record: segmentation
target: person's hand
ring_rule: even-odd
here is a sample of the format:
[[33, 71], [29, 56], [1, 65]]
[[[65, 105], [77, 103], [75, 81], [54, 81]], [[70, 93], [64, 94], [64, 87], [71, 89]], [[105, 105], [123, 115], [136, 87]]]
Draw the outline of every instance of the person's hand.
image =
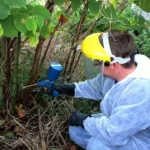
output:
[[51, 95], [52, 95], [52, 93], [54, 90], [60, 94], [65, 94], [70, 96], [74, 96], [75, 92], [75, 84], [53, 84], [50, 89], [46, 89], [45, 87], [41, 87], [41, 91], [40, 89], [41, 92], [40, 93]]
[[53, 85], [50, 89], [49, 89], [45, 87], [40, 87], [39, 91], [41, 94], [45, 94], [52, 95], [52, 93], [54, 89]]
[[78, 111], [73, 111], [68, 121], [68, 124], [72, 126], [82, 126], [80, 127], [84, 128], [83, 123], [83, 122], [89, 115], [82, 113]]

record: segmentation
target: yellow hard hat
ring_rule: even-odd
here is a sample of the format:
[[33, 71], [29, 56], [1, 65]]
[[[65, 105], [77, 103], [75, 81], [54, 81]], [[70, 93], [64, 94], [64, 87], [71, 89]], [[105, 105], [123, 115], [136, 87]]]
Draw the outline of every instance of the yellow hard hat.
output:
[[88, 36], [82, 41], [81, 48], [82, 53], [87, 57], [95, 60], [100, 60], [106, 62], [110, 62], [111, 59], [110, 56], [105, 49], [104, 49], [99, 40], [100, 36], [104, 35], [102, 34], [104, 33], [94, 33]]

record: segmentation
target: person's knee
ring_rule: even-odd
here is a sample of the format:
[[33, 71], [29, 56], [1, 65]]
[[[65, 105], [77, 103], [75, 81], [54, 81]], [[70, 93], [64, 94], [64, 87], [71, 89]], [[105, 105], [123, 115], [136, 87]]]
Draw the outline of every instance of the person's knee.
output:
[[79, 130], [81, 130], [80, 127], [73, 126], [69, 126], [69, 135], [71, 139], [71, 140], [75, 142], [77, 138], [82, 132]]
[[74, 142], [81, 147], [85, 149], [86, 149], [88, 141], [90, 138], [90, 137], [85, 131], [83, 128], [74, 126], [69, 126], [69, 135], [72, 141]]
[[111, 149], [107, 149], [109, 148], [103, 143], [99, 140], [97, 138], [91, 137], [88, 142], [86, 149], [87, 150], [109, 150]]
[[69, 126], [69, 135], [72, 140], [72, 137], [74, 137], [74, 130], [72, 126]]
[[84, 128], [73, 126], [69, 126], [69, 134], [70, 138], [74, 141], [78, 136], [79, 138], [81, 134], [86, 134], [83, 132], [86, 132], [82, 129]]

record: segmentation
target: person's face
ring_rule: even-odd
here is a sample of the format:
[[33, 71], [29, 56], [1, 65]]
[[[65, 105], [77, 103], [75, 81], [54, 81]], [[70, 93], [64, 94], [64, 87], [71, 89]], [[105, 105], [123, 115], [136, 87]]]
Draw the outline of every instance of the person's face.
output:
[[[113, 77], [113, 73], [115, 68], [114, 69], [114, 64], [110, 64], [109, 66], [105, 66], [104, 64], [104, 69], [102, 69], [103, 65], [102, 63], [104, 62], [100, 63], [99, 64], [98, 66], [101, 74], [102, 71], [104, 75], [104, 76], [109, 77]], [[104, 70], [105, 71], [103, 71], [103, 70]]]
[[113, 72], [112, 72], [111, 68], [111, 64], [108, 66], [104, 66], [104, 76], [108, 77], [112, 77]]

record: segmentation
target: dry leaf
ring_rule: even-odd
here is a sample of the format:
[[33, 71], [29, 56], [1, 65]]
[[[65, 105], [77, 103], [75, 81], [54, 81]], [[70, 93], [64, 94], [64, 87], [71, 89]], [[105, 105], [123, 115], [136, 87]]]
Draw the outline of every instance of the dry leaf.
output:
[[18, 116], [22, 118], [25, 116], [25, 110], [18, 110]]
[[14, 131], [16, 133], [22, 133], [23, 131], [23, 129], [19, 126], [15, 126]]
[[5, 121], [6, 120], [0, 120], [0, 126], [4, 125]]
[[59, 21], [62, 25], [63, 24], [67, 22], [67, 18], [62, 14], [61, 16], [60, 14]]
[[77, 150], [77, 149], [75, 145], [71, 145], [70, 150]]
[[47, 91], [47, 88], [45, 87], [43, 87], [45, 92]]

